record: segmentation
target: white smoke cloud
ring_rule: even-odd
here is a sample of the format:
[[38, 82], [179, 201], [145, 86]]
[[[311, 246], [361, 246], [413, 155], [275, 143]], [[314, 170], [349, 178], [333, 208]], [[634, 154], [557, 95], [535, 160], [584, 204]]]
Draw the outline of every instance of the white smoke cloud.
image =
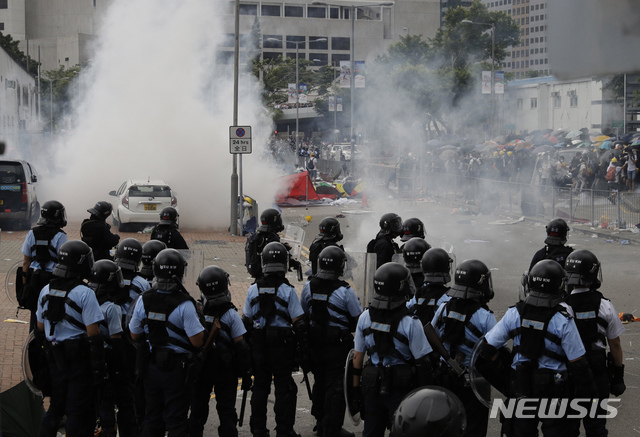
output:
[[[54, 198], [64, 203], [71, 220], [78, 220], [86, 216], [86, 210], [99, 200], [116, 201], [107, 194], [129, 178], [164, 179], [177, 192], [182, 226], [226, 229], [229, 224], [230, 188], [232, 157], [229, 152], [229, 126], [233, 124], [233, 69], [230, 65], [216, 66], [216, 49], [224, 34], [220, 12], [226, 8], [223, 2], [118, 0], [114, 1], [103, 22], [89, 68], [83, 69], [79, 91], [74, 103], [77, 124], [60, 143], [52, 145], [46, 166], [53, 171], [42, 179], [41, 202]], [[274, 172], [261, 163], [259, 155], [271, 130], [271, 121], [263, 116], [258, 87], [252, 75], [240, 73], [239, 125], [253, 125], [253, 154], [244, 158], [244, 191], [266, 206], [274, 196], [270, 182]]]

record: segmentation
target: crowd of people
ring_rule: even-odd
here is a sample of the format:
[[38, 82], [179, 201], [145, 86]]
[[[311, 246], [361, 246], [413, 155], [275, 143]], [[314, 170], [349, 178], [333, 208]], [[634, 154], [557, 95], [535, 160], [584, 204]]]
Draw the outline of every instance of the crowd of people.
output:
[[[253, 279], [240, 313], [231, 300], [228, 273], [215, 265], [204, 268], [196, 280], [202, 297], [196, 302], [182, 285], [186, 261], [179, 251], [156, 239], [143, 244], [132, 238], [117, 242], [114, 258], [94, 259], [92, 247], [82, 240], [66, 240], [64, 206], [52, 200], [43, 205], [41, 219], [27, 237], [23, 250], [31, 281], [36, 270], [49, 271], [45, 284], [28, 281], [25, 285], [36, 297], [30, 301], [35, 315], [34, 338], [29, 347], [33, 382], [51, 399], [39, 435], [55, 437], [65, 415], [67, 436], [91, 436], [98, 422], [103, 436], [185, 436], [202, 436], [209, 416], [210, 394], [214, 390], [220, 437], [237, 436], [250, 392], [250, 428], [253, 436], [268, 437], [267, 411], [272, 382], [275, 388], [275, 432], [278, 437], [296, 437], [297, 386], [291, 373], [301, 368], [316, 419], [315, 434], [328, 437], [353, 437], [343, 426], [345, 411], [364, 420], [363, 437], [383, 436], [389, 428], [392, 436], [486, 436], [490, 411], [468, 383], [474, 368], [508, 398], [543, 408], [550, 399], [599, 403], [581, 416], [588, 435], [606, 435], [605, 405], [601, 401], [625, 392], [623, 359], [619, 336], [625, 331], [612, 304], [601, 293], [601, 264], [593, 252], [567, 247], [568, 224], [557, 218], [547, 225], [545, 246], [534, 255], [525, 282], [526, 296], [498, 321], [488, 306], [494, 295], [490, 269], [479, 259], [464, 260], [453, 271], [450, 253], [427, 244], [424, 223], [416, 217], [404, 221], [395, 212], [382, 215], [378, 232], [366, 247], [376, 261], [372, 298], [364, 307], [344, 277], [347, 255], [339, 243], [343, 237], [338, 220], [328, 217], [320, 222], [319, 233], [310, 248], [312, 271], [299, 295], [286, 277], [288, 270], [300, 267], [278, 235], [284, 229], [280, 213], [274, 209], [263, 210], [258, 229], [246, 240], [246, 266]], [[572, 408], [556, 417], [535, 412], [533, 417], [506, 417], [502, 422], [503, 434], [516, 436], [534, 436], [541, 421], [543, 436], [578, 436], [581, 419], [569, 418]], [[104, 216], [108, 205], [99, 204], [90, 210], [92, 220]], [[239, 415], [236, 409], [236, 390], [240, 377], [243, 399]], [[393, 262], [394, 254], [402, 254], [403, 262]], [[476, 362], [471, 361], [473, 349], [478, 351]], [[513, 349], [504, 347], [513, 339]], [[166, 213], [163, 220], [176, 218]]]

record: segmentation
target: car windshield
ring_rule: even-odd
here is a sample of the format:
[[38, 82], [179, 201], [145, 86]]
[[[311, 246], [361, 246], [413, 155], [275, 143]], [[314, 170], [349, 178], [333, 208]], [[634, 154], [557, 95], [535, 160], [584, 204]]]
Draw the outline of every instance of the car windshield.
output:
[[129, 187], [129, 197], [171, 197], [171, 191], [168, 186], [154, 185], [138, 185]]

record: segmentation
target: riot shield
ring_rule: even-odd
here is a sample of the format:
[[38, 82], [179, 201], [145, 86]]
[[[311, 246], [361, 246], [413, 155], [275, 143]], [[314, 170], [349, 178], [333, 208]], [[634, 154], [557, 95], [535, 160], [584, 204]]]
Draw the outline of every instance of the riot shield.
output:
[[288, 243], [291, 247], [290, 253], [293, 258], [300, 260], [301, 253], [305, 235], [305, 231], [301, 227], [291, 224], [287, 224], [285, 229], [281, 236], [280, 240], [283, 244]]
[[360, 412], [354, 412], [351, 407], [352, 406], [353, 386], [353, 359], [355, 351], [354, 349], [351, 349], [347, 357], [345, 365], [345, 369], [343, 381], [343, 388], [346, 404], [346, 411], [354, 426], [359, 426], [361, 419]]
[[366, 308], [373, 295], [373, 278], [376, 268], [376, 255], [363, 252], [354, 252], [346, 249], [347, 258], [345, 267], [342, 278], [349, 283], [354, 290], [359, 299], [362, 306]]
[[203, 250], [179, 250], [187, 262], [182, 282], [185, 288], [194, 299], [199, 299], [201, 294], [196, 282], [198, 277], [204, 266], [204, 254]]
[[[9, 269], [6, 275], [5, 280], [5, 292], [7, 297], [13, 306], [18, 306], [17, 295], [17, 287], [22, 287], [22, 282], [19, 283], [17, 273], [19, 268], [21, 270], [22, 264], [23, 266], [23, 261], [19, 261], [12, 265]], [[19, 278], [20, 280], [23, 278]]]
[[[476, 367], [476, 363], [480, 356], [480, 351], [481, 347], [484, 342], [484, 335], [478, 341], [472, 350], [468, 372], [469, 384], [475, 396], [482, 404], [488, 408], [491, 408], [493, 399], [498, 398], [506, 399], [504, 395], [490, 384], [479, 372]], [[510, 368], [511, 362], [505, 363], [505, 368]], [[509, 375], [505, 373], [504, 377], [506, 381], [508, 381]], [[504, 354], [500, 354], [498, 359], [504, 359]], [[505, 382], [505, 386], [507, 386], [509, 382]]]
[[[29, 352], [30, 348], [28, 347], [35, 338], [34, 332], [32, 330], [29, 334], [23, 345], [22, 350], [22, 372], [23, 378], [27, 386], [32, 393], [38, 396], [43, 396], [42, 391], [36, 387], [30, 361], [30, 356], [32, 356]], [[42, 363], [34, 363], [34, 366], [41, 366]]]

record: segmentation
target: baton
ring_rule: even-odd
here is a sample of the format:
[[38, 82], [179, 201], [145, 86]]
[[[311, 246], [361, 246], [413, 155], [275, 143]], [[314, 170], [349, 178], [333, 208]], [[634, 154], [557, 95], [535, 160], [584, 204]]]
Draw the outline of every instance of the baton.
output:
[[303, 380], [305, 383], [307, 392], [310, 400], [314, 400], [312, 398], [312, 392], [310, 384], [308, 377], [308, 372], [304, 372], [303, 370], [303, 376], [304, 374]]
[[239, 427], [242, 427], [246, 407], [247, 395], [248, 390], [243, 390], [243, 393], [241, 407], [238, 424]]

